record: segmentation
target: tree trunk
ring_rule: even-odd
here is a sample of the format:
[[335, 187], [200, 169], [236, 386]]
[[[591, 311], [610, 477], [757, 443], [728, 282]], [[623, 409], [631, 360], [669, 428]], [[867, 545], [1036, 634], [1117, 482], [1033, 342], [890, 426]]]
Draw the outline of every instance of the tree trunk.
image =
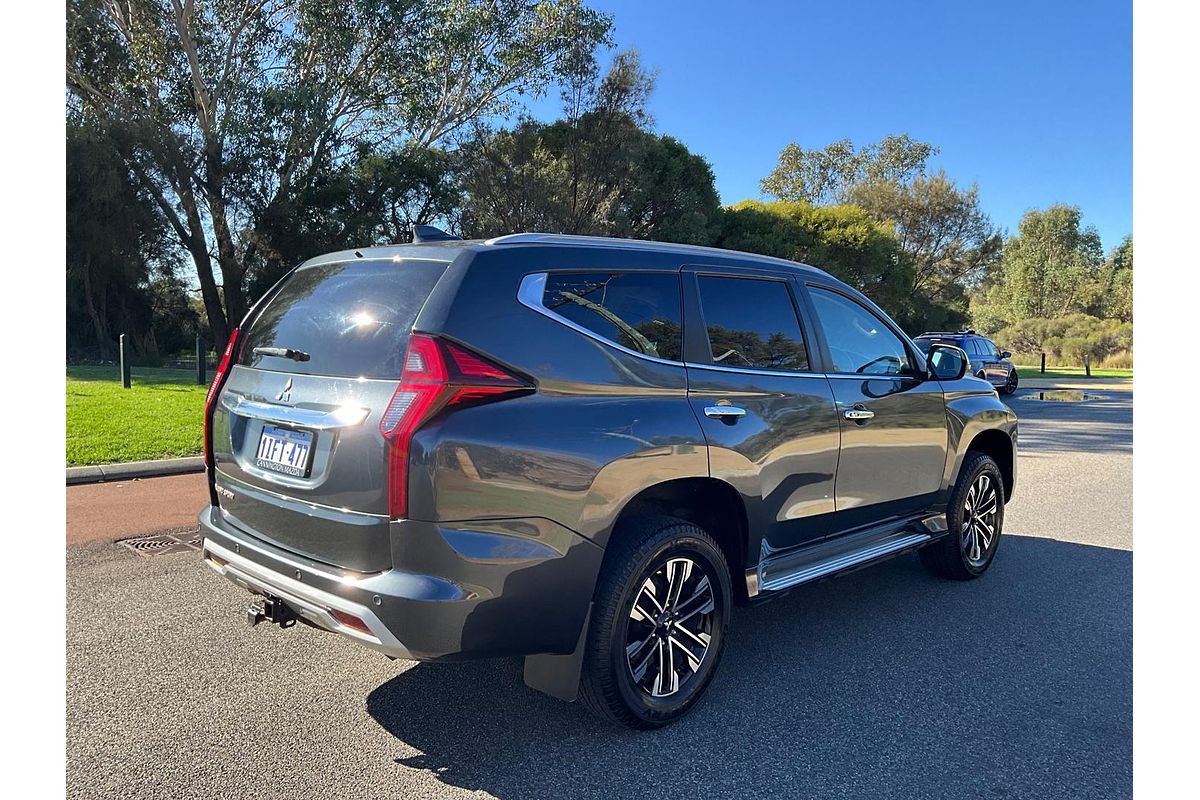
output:
[[222, 283], [227, 332], [222, 338], [222, 349], [232, 329], [240, 323], [246, 312], [246, 303], [243, 285], [245, 269], [237, 256], [229, 224], [223, 194], [223, 169], [221, 149], [217, 143], [211, 143], [206, 150], [207, 179], [205, 185], [207, 202], [217, 247], [217, 256], [222, 274]]
[[187, 218], [189, 233], [188, 239], [185, 243], [191, 253], [201, 287], [201, 294], [217, 351], [223, 350], [229, 335], [229, 326], [216, 284], [211, 257], [208, 251], [207, 241], [193, 191], [189, 185], [180, 185], [178, 193]]
[[82, 275], [86, 308], [93, 324], [99, 352], [101, 359], [107, 359], [112, 351], [109, 334], [106, 321], [97, 311], [94, 300], [92, 283], [90, 273], [90, 259], [85, 259], [83, 264]]

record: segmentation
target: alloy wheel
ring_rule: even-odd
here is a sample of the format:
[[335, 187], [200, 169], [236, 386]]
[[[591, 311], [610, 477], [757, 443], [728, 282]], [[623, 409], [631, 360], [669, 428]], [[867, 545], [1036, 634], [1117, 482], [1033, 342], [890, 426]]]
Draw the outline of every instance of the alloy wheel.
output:
[[712, 642], [716, 605], [712, 581], [702, 565], [688, 557], [679, 556], [670, 558], [650, 574], [642, 584], [629, 615], [626, 640], [626, 661], [635, 684], [652, 698], [664, 698], [676, 694], [699, 672]]
[[976, 568], [985, 565], [998, 534], [996, 522], [999, 509], [999, 496], [996, 484], [990, 475], [983, 473], [976, 478], [967, 492], [962, 515], [963, 524], [960, 534], [960, 544], [965, 562]]

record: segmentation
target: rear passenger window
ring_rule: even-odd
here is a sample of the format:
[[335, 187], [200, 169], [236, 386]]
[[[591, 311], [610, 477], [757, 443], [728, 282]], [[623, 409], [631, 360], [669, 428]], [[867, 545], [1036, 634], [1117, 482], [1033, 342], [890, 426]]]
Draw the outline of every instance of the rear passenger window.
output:
[[842, 295], [815, 287], [809, 288], [817, 318], [825, 334], [832, 359], [834, 371], [838, 373], [881, 374], [888, 375], [912, 373], [907, 349], [899, 337], [873, 313], [855, 301]]
[[607, 340], [639, 353], [668, 360], [681, 361], [682, 341], [680, 285], [678, 275], [674, 273], [628, 272], [624, 273], [551, 273], [547, 276], [542, 304], [545, 308]]
[[714, 363], [721, 366], [803, 372], [810, 368], [804, 340], [788, 286], [782, 281], [710, 276], [699, 276], [700, 298]]

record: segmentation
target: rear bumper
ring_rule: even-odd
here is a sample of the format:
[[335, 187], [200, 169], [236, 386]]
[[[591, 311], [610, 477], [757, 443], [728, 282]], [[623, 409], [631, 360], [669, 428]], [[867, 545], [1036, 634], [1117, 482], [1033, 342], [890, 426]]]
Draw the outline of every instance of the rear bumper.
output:
[[[282, 600], [299, 616], [316, 626], [348, 637], [395, 658], [412, 658], [411, 654], [396, 638], [369, 607], [305, 584], [292, 577], [272, 571], [207, 537], [204, 541], [203, 553], [205, 561], [213, 570], [252, 593], [276, 597]], [[362, 620], [371, 631], [366, 633], [340, 622], [330, 613], [335, 610]]]
[[[421, 660], [570, 653], [575, 647], [590, 604], [603, 553], [601, 549], [563, 527], [538, 519], [453, 523], [453, 527], [409, 520], [392, 522], [393, 569], [374, 573], [360, 573], [323, 564], [255, 538], [226, 521], [220, 509], [209, 506], [200, 513], [204, 561], [219, 574], [253, 593], [278, 597], [306, 621], [394, 657]], [[369, 630], [369, 634], [337, 621], [333, 610], [359, 618]]]

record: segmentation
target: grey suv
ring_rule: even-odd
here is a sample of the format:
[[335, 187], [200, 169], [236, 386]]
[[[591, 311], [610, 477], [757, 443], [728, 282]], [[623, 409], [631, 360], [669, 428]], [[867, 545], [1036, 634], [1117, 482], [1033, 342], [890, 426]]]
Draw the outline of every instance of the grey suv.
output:
[[1008, 351], [1001, 351], [992, 340], [971, 330], [956, 332], [930, 332], [921, 334], [913, 340], [925, 352], [932, 344], [949, 344], [960, 348], [967, 354], [969, 361], [968, 372], [992, 384], [1002, 394], [1012, 394], [1018, 389], [1019, 379], [1017, 369], [1011, 360], [1012, 354]]
[[927, 357], [864, 295], [814, 267], [742, 253], [680, 245], [541, 234], [517, 234], [484, 241], [436, 240], [320, 256], [297, 267], [256, 304], [231, 339], [207, 403], [205, 437], [211, 504], [201, 512], [204, 559], [213, 569], [252, 593], [249, 622], [306, 622], [398, 658], [425, 660], [522, 656], [527, 684], [634, 728], [657, 728], [687, 713], [706, 689], [721, 657], [733, 604], [754, 604], [805, 584], [913, 550], [935, 574], [965, 581], [983, 574], [994, 558], [1015, 480], [1017, 420], [987, 383], [965, 374], [966, 356], [954, 346], [933, 345]]

